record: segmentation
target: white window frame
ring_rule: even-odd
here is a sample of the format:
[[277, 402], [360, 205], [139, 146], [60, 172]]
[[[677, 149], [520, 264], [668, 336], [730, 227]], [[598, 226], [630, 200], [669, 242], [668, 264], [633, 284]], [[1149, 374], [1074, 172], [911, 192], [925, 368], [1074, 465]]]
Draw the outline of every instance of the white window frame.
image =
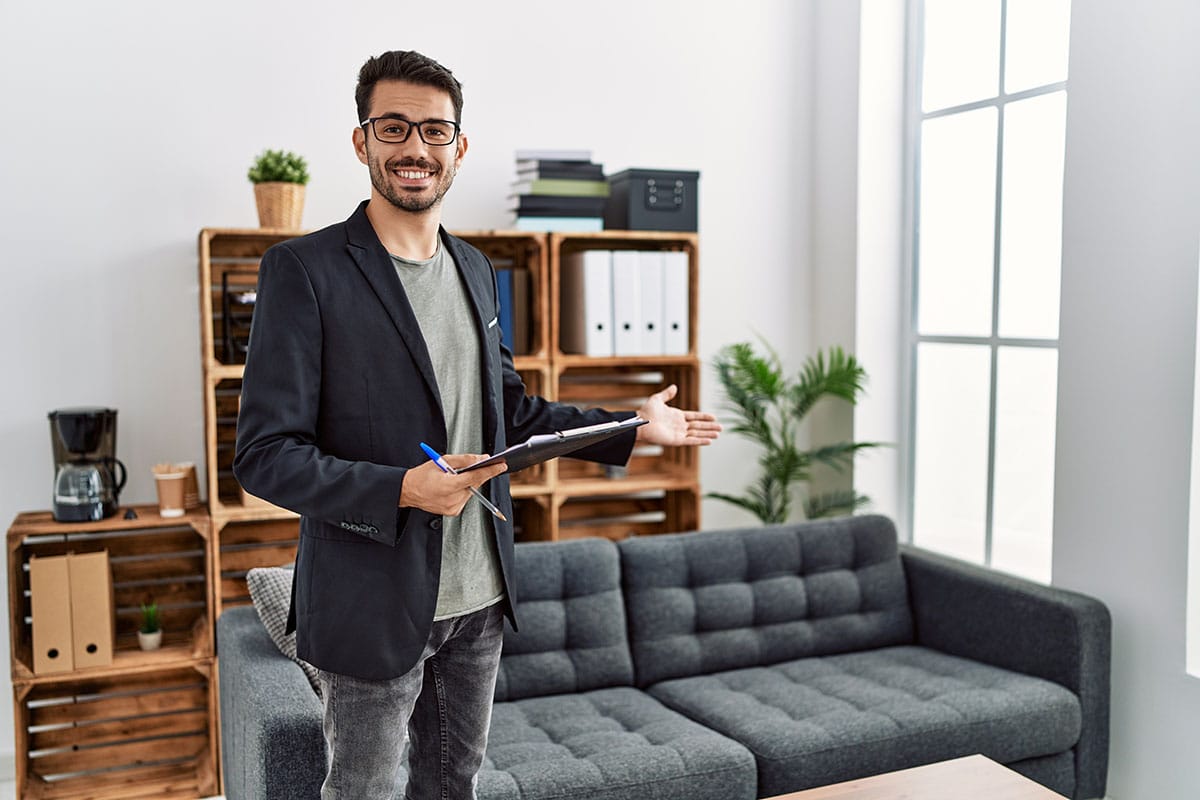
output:
[[[905, 218], [907, 291], [906, 338], [904, 349], [907, 378], [906, 452], [903, 466], [904, 528], [906, 541], [916, 540], [915, 514], [918, 350], [923, 343], [987, 345], [990, 356], [987, 475], [985, 519], [984, 566], [992, 565], [996, 443], [998, 355], [1000, 347], [1031, 348], [1058, 350], [1059, 338], [1020, 338], [999, 336], [1000, 264], [1001, 253], [1005, 108], [1011, 103], [1066, 90], [1068, 81], [1061, 81], [1013, 93], [1004, 92], [1008, 0], [1001, 0], [999, 65], [997, 96], [926, 113], [922, 108], [923, 24], [924, 0], [909, 0], [907, 26], [906, 133], [907, 137], [905, 178], [906, 186]], [[925, 120], [988, 107], [997, 108], [996, 174], [992, 263], [992, 291], [991, 330], [989, 336], [923, 335], [918, 331], [918, 304], [920, 273], [919, 254], [921, 138], [922, 124]]]

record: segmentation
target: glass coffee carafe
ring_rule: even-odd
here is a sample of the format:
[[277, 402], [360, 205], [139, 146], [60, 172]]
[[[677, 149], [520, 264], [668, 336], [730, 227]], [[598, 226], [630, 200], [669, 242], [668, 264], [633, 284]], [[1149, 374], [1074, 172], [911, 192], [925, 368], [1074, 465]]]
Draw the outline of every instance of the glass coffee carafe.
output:
[[126, 480], [125, 466], [115, 457], [116, 431], [116, 410], [103, 408], [69, 408], [49, 412], [55, 471], [52, 514], [57, 521], [74, 522], [98, 520], [114, 515], [117, 511], [119, 493]]

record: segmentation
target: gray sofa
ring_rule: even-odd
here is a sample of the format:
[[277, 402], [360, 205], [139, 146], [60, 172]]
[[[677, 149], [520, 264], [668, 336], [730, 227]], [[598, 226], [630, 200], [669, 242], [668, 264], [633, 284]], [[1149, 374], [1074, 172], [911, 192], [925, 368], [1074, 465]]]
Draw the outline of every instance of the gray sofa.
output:
[[[521, 633], [507, 631], [486, 760], [479, 779], [479, 800], [750, 799], [981, 752], [1070, 798], [1102, 798], [1107, 773], [1110, 617], [1101, 602], [897, 545], [894, 527], [883, 517], [865, 516], [776, 527], [639, 537], [615, 543], [597, 539], [517, 546]], [[318, 798], [325, 757], [319, 701], [298, 665], [280, 653], [251, 606], [223, 612], [217, 626], [224, 790], [229, 800]]]

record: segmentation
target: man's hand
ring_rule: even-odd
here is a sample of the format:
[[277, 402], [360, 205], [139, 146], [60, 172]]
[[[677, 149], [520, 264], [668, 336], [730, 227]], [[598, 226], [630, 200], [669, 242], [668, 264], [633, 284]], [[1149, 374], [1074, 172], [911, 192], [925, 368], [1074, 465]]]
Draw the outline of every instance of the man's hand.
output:
[[[434, 462], [428, 461], [407, 470], [402, 485], [398, 506], [419, 508], [430, 513], [439, 515], [458, 516], [472, 496], [468, 487], [478, 487], [507, 470], [507, 465], [502, 463], [466, 473], [452, 474], [442, 472]], [[456, 469], [461, 469], [487, 457], [486, 455], [458, 454], [442, 456], [448, 465]]]
[[650, 421], [637, 429], [637, 442], [668, 446], [706, 446], [718, 437], [722, 428], [714, 415], [705, 412], [680, 410], [666, 405], [677, 395], [677, 387], [673, 384], [650, 396], [637, 411], [638, 416]]

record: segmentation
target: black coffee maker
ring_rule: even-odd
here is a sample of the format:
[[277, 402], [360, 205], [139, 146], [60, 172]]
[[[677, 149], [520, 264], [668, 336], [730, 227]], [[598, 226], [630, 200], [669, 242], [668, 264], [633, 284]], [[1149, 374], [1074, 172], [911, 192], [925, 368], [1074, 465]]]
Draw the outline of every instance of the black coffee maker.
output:
[[115, 456], [116, 432], [116, 410], [103, 408], [69, 408], [49, 412], [49, 416], [55, 466], [53, 515], [56, 520], [66, 522], [94, 521], [114, 515], [118, 507], [118, 496], [127, 479], [125, 467]]

